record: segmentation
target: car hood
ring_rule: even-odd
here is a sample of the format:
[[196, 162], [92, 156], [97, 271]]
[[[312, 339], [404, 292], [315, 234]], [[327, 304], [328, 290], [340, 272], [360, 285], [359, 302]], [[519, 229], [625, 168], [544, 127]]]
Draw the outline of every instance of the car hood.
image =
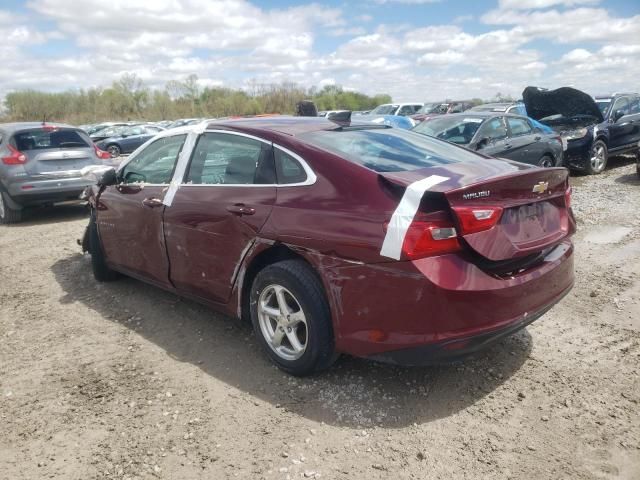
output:
[[525, 88], [522, 94], [524, 102], [528, 115], [536, 120], [555, 115], [560, 115], [568, 119], [581, 116], [591, 116], [599, 123], [604, 121], [602, 114], [592, 97], [584, 92], [570, 87], [563, 87], [553, 90], [542, 90], [536, 87], [529, 86]]

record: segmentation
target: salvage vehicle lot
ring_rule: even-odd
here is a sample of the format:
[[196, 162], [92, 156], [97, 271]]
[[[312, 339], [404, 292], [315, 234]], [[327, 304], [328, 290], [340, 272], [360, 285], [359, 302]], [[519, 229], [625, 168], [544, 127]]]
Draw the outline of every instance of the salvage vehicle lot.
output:
[[400, 368], [344, 357], [327, 374], [304, 379], [292, 378], [273, 367], [262, 354], [249, 325], [223, 317], [206, 308], [131, 279], [100, 285], [92, 279], [89, 256], [82, 256], [76, 243], [87, 222], [85, 209], [76, 205], [34, 211], [20, 224], [0, 228], [0, 274], [4, 280], [0, 296], [0, 415], [4, 434], [0, 440], [0, 478], [314, 478], [423, 478], [427, 471], [435, 478], [636, 478], [640, 469], [640, 262], [640, 186], [632, 159], [612, 159], [609, 169], [597, 176], [573, 177], [573, 207], [580, 227], [576, 236], [576, 284], [572, 292], [539, 321], [474, 358], [449, 367]]

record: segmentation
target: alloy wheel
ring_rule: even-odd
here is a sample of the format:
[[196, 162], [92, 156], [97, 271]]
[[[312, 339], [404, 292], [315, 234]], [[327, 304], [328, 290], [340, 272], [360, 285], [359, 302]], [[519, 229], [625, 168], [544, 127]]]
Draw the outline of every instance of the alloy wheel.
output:
[[554, 163], [552, 158], [546, 156], [540, 161], [539, 166], [543, 168], [550, 168], [554, 166]]
[[4, 218], [5, 216], [5, 208], [4, 199], [2, 193], [0, 193], [0, 218]]
[[591, 159], [590, 158], [592, 169], [596, 172], [600, 172], [604, 168], [605, 162], [605, 147], [600, 144], [595, 146], [592, 152]]
[[108, 147], [108, 149], [107, 149], [110, 154], [112, 158], [116, 158], [116, 157], [120, 156], [120, 149], [116, 146], [115, 145]]
[[293, 294], [283, 286], [276, 284], [272, 284], [263, 289], [258, 299], [257, 312], [261, 332], [268, 345], [278, 356], [285, 360], [290, 361], [299, 359], [306, 351], [308, 336], [307, 320], [300, 304]]

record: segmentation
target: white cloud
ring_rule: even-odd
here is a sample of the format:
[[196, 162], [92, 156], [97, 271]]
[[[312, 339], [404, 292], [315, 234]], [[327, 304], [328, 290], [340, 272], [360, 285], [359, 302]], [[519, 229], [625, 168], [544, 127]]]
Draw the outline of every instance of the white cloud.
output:
[[499, 7], [503, 9], [540, 9], [555, 6], [573, 7], [579, 5], [591, 5], [600, 3], [600, 0], [499, 0]]
[[[516, 96], [529, 84], [552, 87], [570, 84], [592, 92], [636, 87], [640, 73], [640, 14], [623, 18], [589, 0], [501, 0], [496, 8], [483, 14], [472, 30], [466, 27], [474, 17], [462, 15], [449, 24], [414, 24], [414, 17], [395, 24], [375, 23], [379, 13], [390, 6], [361, 11], [348, 23], [344, 10], [315, 3], [289, 8], [261, 8], [247, 0], [110, 0], [30, 0], [29, 7], [51, 27], [38, 27], [28, 13], [21, 17], [0, 9], [0, 56], [4, 62], [0, 74], [0, 96], [15, 87], [59, 90], [109, 84], [124, 72], [135, 73], [151, 86], [163, 86], [167, 80], [198, 74], [200, 85], [248, 86], [248, 78], [258, 82], [295, 81], [307, 86], [334, 84], [369, 93], [389, 93], [397, 100], [437, 100], [447, 98], [490, 97], [498, 91]], [[32, 46], [63, 38], [79, 48], [71, 54], [36, 54]], [[385, 0], [387, 4], [433, 3], [425, 0]], [[331, 49], [319, 44], [319, 37], [330, 38]], [[544, 49], [545, 44], [555, 45], [553, 49]]]
[[387, 4], [392, 3], [410, 5], [420, 5], [432, 3], [438, 3], [442, 0], [374, 0], [376, 3], [381, 4]]

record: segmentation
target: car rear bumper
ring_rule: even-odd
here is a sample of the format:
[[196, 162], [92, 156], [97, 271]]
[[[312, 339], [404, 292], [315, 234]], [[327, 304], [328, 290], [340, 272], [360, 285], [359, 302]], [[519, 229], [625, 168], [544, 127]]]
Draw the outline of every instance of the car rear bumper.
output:
[[[573, 246], [570, 240], [565, 240], [549, 251], [541, 262], [525, 271], [506, 278], [487, 273], [462, 255], [452, 254], [412, 261], [383, 264], [340, 267], [326, 270], [325, 280], [334, 318], [337, 350], [358, 356], [382, 359], [425, 357], [420, 363], [429, 363], [427, 357], [442, 358], [459, 356], [479, 350], [494, 337], [498, 338], [522, 327], [539, 317], [571, 289], [574, 280], [573, 263]], [[414, 350], [419, 353], [402, 353], [403, 350]], [[409, 363], [417, 363], [414, 358]]]
[[87, 186], [92, 182], [79, 176], [58, 177], [40, 178], [28, 177], [18, 182], [9, 183], [7, 190], [12, 199], [19, 204], [24, 206], [29, 205], [62, 201], [77, 198]]
[[369, 356], [370, 359], [388, 363], [409, 366], [416, 366], [435, 365], [460, 360], [486, 348], [503, 338], [512, 334], [524, 328], [542, 316], [572, 289], [573, 283], [548, 305], [535, 312], [523, 315], [506, 326], [493, 330], [452, 339], [432, 344], [405, 349], [391, 351]]

